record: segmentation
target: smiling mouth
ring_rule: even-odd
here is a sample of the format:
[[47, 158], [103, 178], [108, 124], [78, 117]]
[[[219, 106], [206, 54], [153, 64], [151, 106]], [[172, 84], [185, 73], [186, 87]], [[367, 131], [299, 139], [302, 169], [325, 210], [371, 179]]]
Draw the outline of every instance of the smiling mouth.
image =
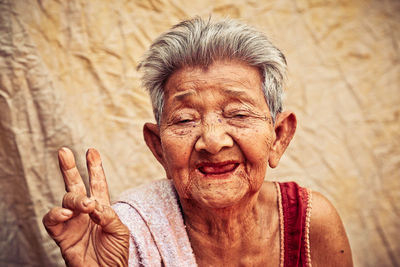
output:
[[216, 175], [227, 174], [233, 172], [239, 165], [239, 163], [231, 162], [223, 162], [219, 163], [205, 163], [201, 164], [198, 168], [199, 171], [205, 175]]

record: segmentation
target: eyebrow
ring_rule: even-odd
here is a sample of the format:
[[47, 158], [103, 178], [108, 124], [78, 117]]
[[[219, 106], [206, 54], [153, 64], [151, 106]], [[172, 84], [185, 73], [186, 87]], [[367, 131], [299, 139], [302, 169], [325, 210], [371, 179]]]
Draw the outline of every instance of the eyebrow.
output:
[[251, 99], [245, 92], [241, 90], [237, 90], [229, 88], [230, 89], [224, 89], [224, 93], [228, 94], [234, 98], [238, 99], [239, 100], [245, 101], [249, 103], [254, 105], [255, 103], [254, 99]]
[[241, 91], [242, 90], [228, 89], [224, 89], [224, 91], [223, 89], [224, 93], [235, 96], [236, 97], [243, 97], [245, 96], [245, 92]]
[[187, 90], [184, 91], [180, 92], [179, 92], [174, 95], [173, 99], [177, 101], [181, 101], [188, 97], [196, 94], [196, 91], [195, 91], [191, 89]]

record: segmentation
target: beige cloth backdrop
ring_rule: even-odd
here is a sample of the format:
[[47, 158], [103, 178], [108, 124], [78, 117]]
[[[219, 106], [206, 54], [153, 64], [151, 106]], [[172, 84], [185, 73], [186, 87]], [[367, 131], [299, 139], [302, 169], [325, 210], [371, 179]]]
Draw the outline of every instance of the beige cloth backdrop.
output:
[[60, 146], [69, 146], [76, 154], [81, 172], [86, 177], [84, 154], [87, 148], [94, 147], [101, 152], [113, 199], [125, 189], [163, 177], [163, 171], [145, 146], [142, 136], [142, 123], [153, 119], [148, 97], [140, 85], [136, 67], [141, 55], [155, 37], [182, 19], [196, 15], [220, 17], [227, 16], [240, 19], [267, 33], [287, 57], [289, 66], [289, 83], [286, 92], [286, 107], [295, 111], [298, 116], [299, 126], [296, 136], [278, 168], [268, 173], [268, 179], [293, 180], [323, 193], [334, 203], [342, 217], [351, 243], [356, 266], [400, 266], [399, 229], [400, 169], [400, 0], [337, 0], [274, 0], [270, 1], [240, 0], [231, 1], [217, 0], [188, 1], [184, 0], [81, 1], [41, 0], [0, 0], [0, 266], [63, 266], [61, 256], [56, 245], [48, 238], [40, 220], [50, 207], [60, 204], [64, 189], [63, 181], [59, 173], [56, 152]]

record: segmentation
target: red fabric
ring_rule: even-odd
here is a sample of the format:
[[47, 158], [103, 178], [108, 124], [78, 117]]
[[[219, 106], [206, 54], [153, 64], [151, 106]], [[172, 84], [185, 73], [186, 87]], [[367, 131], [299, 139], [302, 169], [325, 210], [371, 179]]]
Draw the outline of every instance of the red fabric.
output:
[[306, 266], [306, 253], [304, 237], [305, 239], [305, 227], [307, 203], [308, 199], [307, 190], [299, 186], [294, 182], [288, 182], [286, 183], [279, 183], [282, 197], [282, 203], [284, 227], [284, 267], [289, 267]]

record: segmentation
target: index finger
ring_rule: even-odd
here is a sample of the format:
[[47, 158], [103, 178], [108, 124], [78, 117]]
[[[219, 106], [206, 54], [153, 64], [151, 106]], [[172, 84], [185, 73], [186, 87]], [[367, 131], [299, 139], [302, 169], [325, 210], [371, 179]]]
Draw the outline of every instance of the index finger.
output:
[[109, 194], [108, 187], [100, 156], [99, 152], [93, 148], [89, 148], [86, 155], [87, 161], [87, 166], [89, 175], [90, 187], [90, 192], [91, 196], [94, 196], [96, 200], [98, 200], [100, 204], [110, 206], [110, 199]]
[[74, 192], [86, 195], [86, 189], [82, 179], [76, 166], [74, 156], [71, 150], [63, 146], [58, 152], [58, 156], [60, 168], [64, 179], [66, 190], [68, 192]]

